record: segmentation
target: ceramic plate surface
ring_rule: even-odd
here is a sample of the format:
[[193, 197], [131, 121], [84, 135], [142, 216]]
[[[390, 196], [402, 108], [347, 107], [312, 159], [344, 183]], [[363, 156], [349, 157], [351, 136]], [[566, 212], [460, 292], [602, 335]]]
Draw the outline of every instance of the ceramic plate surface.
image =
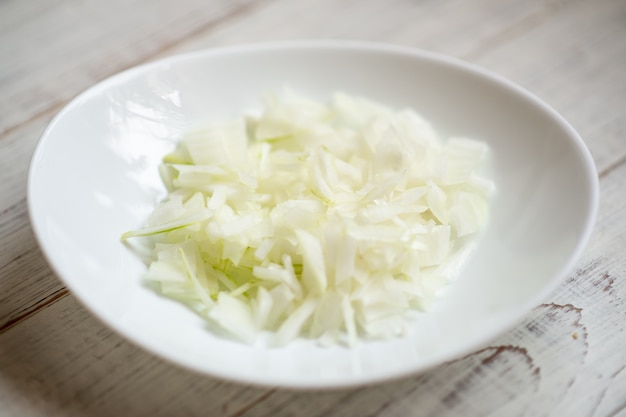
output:
[[[181, 366], [217, 377], [253, 384], [302, 388], [352, 386], [386, 380], [422, 371], [477, 349], [518, 322], [549, 295], [571, 270], [588, 240], [597, 211], [598, 183], [594, 162], [580, 137], [561, 116], [528, 92], [480, 68], [443, 56], [396, 46], [356, 42], [313, 41], [266, 44], [216, 49], [173, 57], [127, 70], [94, 86], [69, 103], [48, 126], [36, 149], [30, 170], [28, 196], [32, 225], [43, 251], [59, 278], [96, 317], [136, 344]], [[119, 240], [123, 232], [140, 227], [165, 193], [156, 166], [190, 125], [229, 116], [260, 107], [260, 96], [288, 85], [310, 97], [326, 100], [337, 90], [379, 101], [395, 108], [411, 107], [428, 119], [442, 135], [467, 136], [487, 142], [491, 149], [491, 172], [496, 185], [489, 221], [476, 249], [455, 282], [441, 296], [431, 310], [417, 317], [408, 336], [390, 341], [362, 342], [356, 348], [320, 348], [313, 341], [299, 340], [281, 349], [249, 346], [211, 334], [201, 318], [177, 302], [159, 296], [143, 284], [144, 263]]]

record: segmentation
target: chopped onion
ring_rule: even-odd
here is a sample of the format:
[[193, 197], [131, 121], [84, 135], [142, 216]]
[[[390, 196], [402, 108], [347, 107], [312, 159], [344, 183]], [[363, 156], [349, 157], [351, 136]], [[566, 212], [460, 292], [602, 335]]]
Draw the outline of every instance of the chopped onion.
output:
[[300, 336], [317, 339], [324, 346], [342, 343], [353, 347], [359, 338], [389, 338], [406, 334], [408, 312], [429, 307], [438, 292], [457, 274], [471, 241], [485, 224], [493, 182], [477, 174], [489, 149], [485, 144], [465, 137], [442, 141], [429, 123], [411, 109], [397, 112], [369, 100], [338, 92], [328, 106], [288, 91], [282, 95], [269, 95], [259, 117], [239, 117], [199, 128], [185, 134], [176, 150], [165, 157], [159, 171], [170, 194], [151, 214], [144, 229], [125, 233], [121, 239], [144, 236], [152, 243], [152, 259], [145, 278], [158, 284], [163, 294], [182, 301], [238, 339], [254, 344], [262, 332], [270, 332], [275, 345], [285, 345]]

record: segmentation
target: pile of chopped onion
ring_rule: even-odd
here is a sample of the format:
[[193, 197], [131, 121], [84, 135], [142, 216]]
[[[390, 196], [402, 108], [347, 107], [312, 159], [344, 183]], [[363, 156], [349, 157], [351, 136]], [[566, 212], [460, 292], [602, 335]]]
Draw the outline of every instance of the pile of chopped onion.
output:
[[396, 112], [371, 101], [337, 93], [328, 105], [288, 92], [267, 97], [260, 117], [238, 117], [192, 130], [183, 137], [177, 149], [165, 157], [160, 171], [169, 194], [151, 215], [144, 229], [123, 234], [123, 239], [146, 235], [151, 241], [152, 258], [145, 278], [156, 283], [163, 294], [181, 301], [243, 342], [253, 343], [268, 330], [274, 345], [283, 345], [300, 336], [317, 340], [324, 345], [354, 345], [359, 338], [390, 338], [406, 333], [407, 312], [426, 309], [437, 293], [456, 272], [453, 255], [461, 251], [485, 222], [492, 182], [475, 174], [488, 149], [485, 144], [465, 138], [451, 138], [442, 142], [430, 124], [411, 109]]

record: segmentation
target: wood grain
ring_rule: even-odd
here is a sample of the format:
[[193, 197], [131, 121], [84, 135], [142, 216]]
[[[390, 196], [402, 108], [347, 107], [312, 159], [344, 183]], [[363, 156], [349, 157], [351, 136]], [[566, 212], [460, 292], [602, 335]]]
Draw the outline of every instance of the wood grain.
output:
[[64, 287], [52, 272], [38, 247], [29, 222], [26, 200], [26, 182], [29, 160], [37, 140], [47, 121], [45, 118], [37, 123], [32, 123], [5, 136], [0, 142], [0, 155], [6, 168], [0, 171], [0, 232], [2, 236], [0, 243], [0, 332], [29, 316], [41, 306], [55, 300], [64, 293]]

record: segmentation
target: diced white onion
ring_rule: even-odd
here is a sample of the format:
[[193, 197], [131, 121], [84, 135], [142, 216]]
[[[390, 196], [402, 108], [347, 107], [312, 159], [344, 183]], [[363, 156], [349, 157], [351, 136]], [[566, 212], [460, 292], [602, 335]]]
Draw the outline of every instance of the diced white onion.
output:
[[169, 194], [151, 215], [144, 229], [124, 233], [123, 240], [141, 235], [151, 241], [154, 255], [145, 277], [159, 285], [163, 294], [184, 302], [211, 321], [245, 343], [255, 343], [260, 332], [272, 331], [274, 345], [283, 345], [300, 336], [317, 339], [323, 347], [342, 343], [353, 347], [359, 338], [390, 338], [407, 333], [406, 313], [415, 308], [424, 309], [431, 305], [438, 291], [455, 276], [467, 256], [470, 240], [485, 224], [493, 182], [477, 174], [489, 150], [485, 144], [468, 138], [440, 139], [431, 125], [413, 110], [394, 111], [370, 100], [337, 93], [328, 105], [287, 91], [282, 95], [269, 95], [259, 117], [241, 117], [202, 126], [185, 134], [177, 149], [165, 157], [160, 172]]

